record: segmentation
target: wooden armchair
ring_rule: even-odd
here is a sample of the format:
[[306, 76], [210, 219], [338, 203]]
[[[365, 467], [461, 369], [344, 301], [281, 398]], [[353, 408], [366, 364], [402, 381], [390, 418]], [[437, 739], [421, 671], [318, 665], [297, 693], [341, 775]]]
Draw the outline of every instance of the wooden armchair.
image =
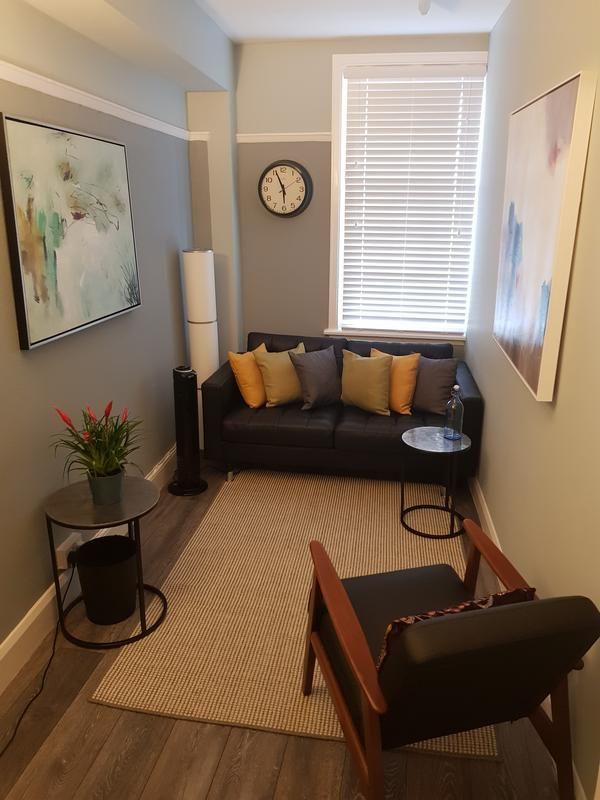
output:
[[[589, 598], [565, 597], [531, 601], [429, 619], [407, 628], [388, 645], [388, 655], [378, 671], [376, 665], [388, 623], [395, 618], [448, 607], [473, 598], [482, 556], [507, 590], [529, 586], [525, 580], [473, 520], [464, 521], [471, 548], [463, 581], [447, 564], [340, 580], [323, 546], [314, 540], [310, 545], [314, 568], [305, 653], [302, 692], [310, 695], [316, 658], [322, 671], [367, 800], [382, 800], [384, 791], [382, 751], [427, 739], [528, 716], [556, 762], [560, 800], [574, 800], [567, 678], [569, 671], [581, 667], [581, 658], [600, 636], [600, 614]], [[540, 705], [549, 694], [552, 706], [552, 721]]]

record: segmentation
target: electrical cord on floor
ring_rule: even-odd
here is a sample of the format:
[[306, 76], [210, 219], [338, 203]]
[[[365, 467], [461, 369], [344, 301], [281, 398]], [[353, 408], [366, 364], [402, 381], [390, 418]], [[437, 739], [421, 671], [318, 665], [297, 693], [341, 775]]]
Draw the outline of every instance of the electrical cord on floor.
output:
[[[56, 652], [56, 647], [60, 626], [57, 621], [53, 642], [51, 654], [49, 659], [43, 672], [41, 683], [39, 688], [26, 705], [21, 713], [7, 742], [0, 751], [0, 758], [2, 757], [14, 740], [24, 717], [33, 703], [41, 694], [44, 688], [46, 678]], [[63, 606], [68, 594], [75, 572], [75, 562], [73, 562], [69, 579], [62, 600]]]

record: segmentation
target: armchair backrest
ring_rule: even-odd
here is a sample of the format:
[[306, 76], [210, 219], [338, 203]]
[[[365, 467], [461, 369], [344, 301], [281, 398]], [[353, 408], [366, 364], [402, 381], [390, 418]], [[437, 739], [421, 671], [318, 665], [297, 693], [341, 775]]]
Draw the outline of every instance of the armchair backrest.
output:
[[404, 631], [389, 643], [388, 655], [379, 672], [379, 683], [388, 704], [388, 714], [382, 725], [388, 728], [388, 737], [401, 743], [528, 716], [579, 661], [600, 635], [600, 613], [588, 598], [574, 596], [540, 600], [458, 614], [417, 623]]

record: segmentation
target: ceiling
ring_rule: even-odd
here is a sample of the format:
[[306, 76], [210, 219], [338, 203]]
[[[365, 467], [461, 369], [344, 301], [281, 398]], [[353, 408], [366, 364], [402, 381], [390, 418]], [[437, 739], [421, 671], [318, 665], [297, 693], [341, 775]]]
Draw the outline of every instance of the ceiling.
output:
[[425, 17], [418, 11], [418, 0], [195, 0], [234, 41], [370, 36], [489, 32], [511, 0], [431, 0], [431, 9]]

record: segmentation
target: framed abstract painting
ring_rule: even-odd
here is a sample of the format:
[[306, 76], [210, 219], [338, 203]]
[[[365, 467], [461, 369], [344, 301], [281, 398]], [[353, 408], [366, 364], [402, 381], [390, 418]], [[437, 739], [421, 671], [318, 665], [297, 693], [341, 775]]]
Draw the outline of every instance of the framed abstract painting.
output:
[[574, 249], [595, 93], [595, 75], [580, 73], [513, 112], [510, 119], [502, 228], [494, 326], [494, 338], [537, 401], [549, 401], [553, 399], [572, 259]]
[[0, 136], [0, 168], [20, 345], [21, 349], [28, 350], [128, 311], [141, 305], [141, 301], [125, 149], [124, 145], [40, 123], [1, 115]]

